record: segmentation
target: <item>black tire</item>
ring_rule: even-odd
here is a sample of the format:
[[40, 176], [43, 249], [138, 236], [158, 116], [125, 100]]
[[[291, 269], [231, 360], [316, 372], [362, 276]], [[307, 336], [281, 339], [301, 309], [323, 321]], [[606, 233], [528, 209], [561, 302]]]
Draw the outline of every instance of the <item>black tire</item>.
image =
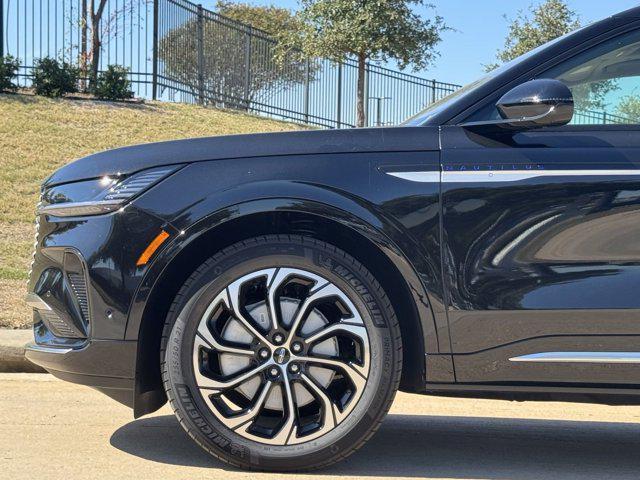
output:
[[[402, 365], [402, 349], [400, 329], [390, 301], [380, 285], [365, 267], [345, 252], [327, 243], [306, 237], [293, 235], [268, 235], [249, 239], [235, 244], [221, 251], [202, 264], [187, 280], [173, 302], [165, 323], [161, 345], [160, 358], [164, 384], [169, 401], [181, 425], [195, 442], [216, 458], [240, 468], [267, 471], [296, 471], [324, 467], [340, 461], [360, 448], [376, 431], [391, 405], [399, 384]], [[249, 272], [272, 267], [303, 268], [327, 279], [343, 291], [356, 307], [366, 327], [370, 343], [370, 372], [361, 396], [348, 416], [332, 430], [313, 440], [295, 445], [268, 445], [248, 439], [227, 427], [212, 413], [200, 394], [194, 380], [192, 354], [195, 333], [202, 311], [217, 293], [223, 291], [229, 283]]]

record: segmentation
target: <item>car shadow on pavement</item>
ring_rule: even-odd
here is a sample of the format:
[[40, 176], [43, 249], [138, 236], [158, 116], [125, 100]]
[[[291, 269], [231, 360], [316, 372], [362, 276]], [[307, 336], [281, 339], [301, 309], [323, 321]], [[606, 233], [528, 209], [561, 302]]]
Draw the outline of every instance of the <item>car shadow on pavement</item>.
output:
[[[500, 418], [389, 415], [376, 435], [359, 451], [338, 465], [314, 473], [322, 475], [441, 478], [513, 479], [530, 480], [545, 478], [579, 479], [628, 478], [637, 479], [640, 471], [640, 424]], [[211, 468], [233, 469], [209, 456], [187, 437], [173, 416], [165, 415], [136, 420], [118, 429], [111, 437], [111, 446], [144, 459], [170, 464]]]

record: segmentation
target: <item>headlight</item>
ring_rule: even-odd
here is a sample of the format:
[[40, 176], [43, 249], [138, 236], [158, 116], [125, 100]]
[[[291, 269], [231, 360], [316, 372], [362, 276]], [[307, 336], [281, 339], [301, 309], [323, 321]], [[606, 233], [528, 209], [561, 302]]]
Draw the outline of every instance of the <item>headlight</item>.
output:
[[85, 216], [109, 213], [119, 209], [125, 204], [170, 175], [179, 169], [183, 165], [171, 165], [144, 170], [125, 178], [113, 177], [104, 177], [100, 179], [61, 185], [47, 190], [43, 196], [43, 206], [39, 207], [38, 213], [61, 217]]

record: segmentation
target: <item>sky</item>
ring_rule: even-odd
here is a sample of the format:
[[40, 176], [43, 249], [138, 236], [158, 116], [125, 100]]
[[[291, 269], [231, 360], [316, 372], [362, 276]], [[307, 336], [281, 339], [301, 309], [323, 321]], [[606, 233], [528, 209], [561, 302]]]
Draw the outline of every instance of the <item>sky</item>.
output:
[[[433, 15], [436, 11], [454, 31], [446, 31], [438, 48], [440, 56], [430, 68], [416, 74], [428, 78], [434, 78], [440, 81], [458, 84], [466, 84], [476, 79], [484, 73], [483, 65], [494, 62], [496, 53], [504, 44], [505, 37], [508, 31], [508, 19], [515, 18], [520, 10], [526, 10], [531, 4], [539, 4], [542, 0], [429, 0], [435, 6], [435, 10], [418, 10], [425, 15]], [[570, 7], [577, 12], [584, 25], [640, 4], [640, 2], [631, 0], [569, 0]], [[296, 8], [298, 4], [297, 0], [241, 0], [254, 4], [272, 4], [292, 9]], [[212, 8], [215, 4], [215, 0], [203, 1], [203, 7]]]

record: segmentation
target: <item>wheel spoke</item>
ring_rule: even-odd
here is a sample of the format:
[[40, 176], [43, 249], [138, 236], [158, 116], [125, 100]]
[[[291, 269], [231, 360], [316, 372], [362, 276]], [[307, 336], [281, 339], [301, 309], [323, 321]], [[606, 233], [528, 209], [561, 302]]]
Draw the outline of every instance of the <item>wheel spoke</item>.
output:
[[295, 439], [297, 436], [297, 429], [295, 419], [296, 415], [295, 410], [296, 408], [294, 403], [292, 390], [288, 376], [286, 372], [283, 372], [283, 383], [285, 392], [285, 396], [287, 416], [282, 426], [272, 439], [268, 442], [271, 443], [282, 445], [289, 443], [289, 439]]
[[276, 295], [280, 287], [288, 280], [292, 278], [301, 278], [313, 281], [314, 285], [312, 291], [322, 287], [328, 283], [326, 280], [316, 275], [306, 272], [301, 272], [297, 270], [289, 268], [280, 268], [275, 275], [268, 287], [268, 305], [272, 324], [272, 328], [277, 329], [281, 327], [278, 316], [276, 305], [277, 300]]
[[210, 330], [208, 324], [208, 322], [215, 310], [219, 307], [221, 303], [225, 305], [229, 308], [229, 303], [227, 291], [223, 291], [212, 301], [202, 316], [198, 327], [196, 341], [199, 337], [205, 341], [208, 345], [201, 345], [201, 341], [198, 348], [202, 346], [223, 353], [230, 353], [240, 355], [253, 355], [253, 352], [249, 349], [236, 348], [224, 345], [218, 341]]
[[[317, 437], [332, 429], [336, 426], [335, 409], [333, 401], [329, 397], [324, 390], [317, 385], [313, 379], [304, 374], [301, 374], [301, 378], [305, 383], [319, 398], [322, 405], [323, 412], [322, 425], [316, 434]], [[304, 436], [305, 441], [312, 438], [309, 436]]]
[[359, 343], [362, 349], [361, 357], [362, 361], [362, 366], [351, 362], [350, 366], [356, 370], [360, 375], [366, 378], [369, 372], [369, 339], [365, 325], [356, 325], [340, 322], [329, 326], [315, 333], [303, 341], [310, 346], [317, 342], [331, 337], [341, 333], [346, 333], [359, 339]]
[[299, 307], [293, 320], [289, 332], [287, 342], [290, 343], [296, 332], [303, 322], [310, 307], [321, 299], [328, 298], [336, 296], [341, 297], [341, 291], [333, 285], [325, 281], [325, 283], [317, 286], [303, 302], [301, 306]]
[[355, 325], [340, 322], [340, 323], [333, 324], [313, 334], [304, 340], [307, 345], [311, 345], [316, 342], [336, 335], [338, 333], [347, 333], [358, 338], [365, 343], [369, 339], [364, 325]]
[[227, 286], [227, 296], [226, 301], [227, 305], [237, 319], [247, 331], [255, 337], [259, 341], [268, 346], [269, 342], [262, 333], [255, 328], [252, 321], [246, 318], [242, 311], [240, 298], [242, 285], [253, 279], [265, 276], [267, 277], [267, 286], [270, 282], [270, 280], [276, 271], [276, 269], [267, 269], [245, 276]]
[[215, 380], [204, 375], [200, 371], [198, 359], [194, 359], [194, 370], [197, 386], [202, 389], [212, 390], [220, 392], [231, 388], [235, 388], [246, 381], [262, 372], [269, 364], [268, 362], [264, 364], [259, 365], [256, 367], [229, 379], [225, 380]]
[[253, 405], [244, 413], [225, 419], [225, 423], [234, 430], [245, 424], [254, 420], [258, 416], [271, 389], [273, 384], [271, 381], [267, 381], [263, 386], [257, 399]]
[[[234, 430], [238, 429], [244, 425], [253, 421], [258, 416], [273, 385], [273, 382], [267, 381], [263, 386], [260, 392], [251, 407], [239, 414], [231, 416], [227, 416], [223, 415], [215, 404], [210, 400], [211, 391], [206, 389], [200, 389], [200, 391], [212, 411], [216, 417], [230, 428]], [[249, 429], [250, 425], [245, 428]]]
[[313, 281], [314, 283], [314, 288], [327, 283], [325, 280], [318, 276], [307, 272], [300, 272], [299, 270], [288, 268], [279, 268], [271, 279], [268, 285], [268, 296], [269, 312], [271, 319], [273, 329], [276, 329], [280, 327], [276, 306], [277, 299], [276, 295], [280, 287], [287, 283], [286, 281], [292, 278], [300, 278]]
[[319, 357], [310, 357], [296, 357], [296, 360], [313, 364], [337, 368], [345, 372], [356, 388], [359, 390], [363, 389], [366, 383], [366, 376], [360, 373], [358, 366], [353, 364], [331, 359]]
[[271, 322], [271, 327], [275, 330], [281, 327], [278, 317], [278, 311], [276, 307], [276, 293], [285, 280], [289, 278], [294, 271], [290, 269], [280, 268], [275, 275], [275, 276], [268, 285], [268, 300], [269, 314]]
[[198, 329], [198, 335], [196, 338], [196, 342], [199, 339], [204, 340], [205, 345], [200, 344], [199, 346], [204, 346], [217, 352], [248, 356], [253, 356], [254, 352], [249, 349], [245, 349], [227, 346], [220, 343], [213, 335], [205, 322], [202, 322]]

